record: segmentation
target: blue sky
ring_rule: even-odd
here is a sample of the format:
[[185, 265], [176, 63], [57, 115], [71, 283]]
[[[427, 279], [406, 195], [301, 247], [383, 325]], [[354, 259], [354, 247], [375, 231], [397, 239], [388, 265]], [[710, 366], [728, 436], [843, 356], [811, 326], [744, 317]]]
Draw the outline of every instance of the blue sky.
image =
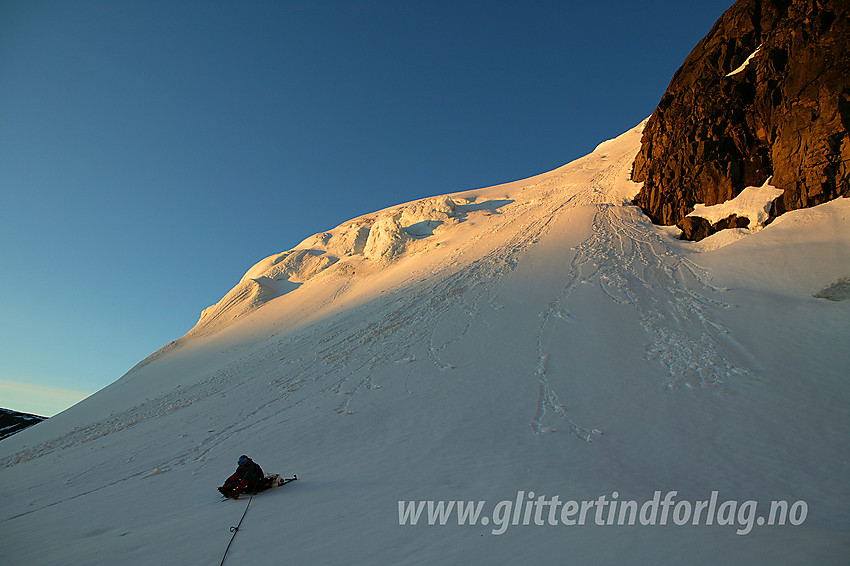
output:
[[631, 127], [650, 114], [684, 58], [732, 2], [708, 0], [697, 2], [428, 2], [24, 1], [0, 1], [0, 406], [49, 416], [115, 380], [146, 356], [192, 328], [202, 310], [222, 297], [253, 263], [353, 217], [416, 198], [507, 182], [557, 168]]

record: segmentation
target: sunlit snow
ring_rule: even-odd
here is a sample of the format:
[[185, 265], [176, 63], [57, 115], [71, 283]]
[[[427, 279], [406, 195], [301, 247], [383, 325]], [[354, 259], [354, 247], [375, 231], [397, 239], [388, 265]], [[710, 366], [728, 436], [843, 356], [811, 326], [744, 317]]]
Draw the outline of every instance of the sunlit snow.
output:
[[[763, 229], [714, 249], [677, 239], [666, 229], [655, 226], [630, 202], [640, 188], [628, 179], [643, 127], [638, 126], [567, 166], [525, 180], [393, 206], [312, 236], [291, 250], [275, 253], [250, 269], [234, 289], [204, 313], [191, 333], [157, 352], [110, 386], [69, 410], [0, 443], [0, 560], [5, 564], [218, 564], [247, 502], [222, 500], [215, 488], [234, 471], [239, 454], [248, 454], [268, 472], [298, 475], [298, 481], [254, 498], [225, 564], [838, 564], [849, 555], [850, 363], [850, 301], [824, 301], [811, 295], [848, 275], [850, 239], [848, 198], [784, 215]], [[733, 525], [634, 526], [518, 524], [495, 536], [491, 525], [399, 526], [399, 501], [482, 500], [490, 506], [526, 493], [580, 500], [613, 497], [648, 501], [656, 490], [675, 491], [679, 500], [702, 501], [716, 490], [724, 500], [807, 502], [808, 516], [801, 526], [754, 526], [746, 536]]]

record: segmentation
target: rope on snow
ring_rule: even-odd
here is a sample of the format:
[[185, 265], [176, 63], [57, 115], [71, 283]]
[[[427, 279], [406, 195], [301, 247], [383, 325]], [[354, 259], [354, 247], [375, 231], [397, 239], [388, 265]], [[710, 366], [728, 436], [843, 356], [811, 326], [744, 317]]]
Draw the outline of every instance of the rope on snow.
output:
[[231, 526], [230, 530], [233, 534], [229, 543], [225, 551], [221, 561], [220, 566], [223, 566], [225, 560], [230, 547], [244, 519], [253, 498], [254, 494], [252, 493], [249, 499], [248, 504], [245, 509], [241, 518], [237, 526]]

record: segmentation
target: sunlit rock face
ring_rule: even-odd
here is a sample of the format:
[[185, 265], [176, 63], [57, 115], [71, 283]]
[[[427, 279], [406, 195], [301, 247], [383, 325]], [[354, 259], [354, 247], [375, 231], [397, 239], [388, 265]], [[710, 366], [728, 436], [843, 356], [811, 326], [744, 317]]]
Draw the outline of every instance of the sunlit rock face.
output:
[[850, 124], [850, 4], [845, 0], [740, 0], [731, 7], [692, 51], [674, 77], [644, 130], [641, 149], [634, 162], [633, 180], [645, 183], [635, 201], [657, 224], [678, 224], [691, 239], [703, 238], [710, 230], [692, 229], [705, 223], [685, 219], [697, 203], [715, 205], [736, 197], [746, 186], [759, 186], [772, 176], [771, 184], [785, 192], [775, 200], [771, 215], [775, 217], [789, 210], [814, 206], [841, 196], [850, 196], [850, 138], [847, 131]]

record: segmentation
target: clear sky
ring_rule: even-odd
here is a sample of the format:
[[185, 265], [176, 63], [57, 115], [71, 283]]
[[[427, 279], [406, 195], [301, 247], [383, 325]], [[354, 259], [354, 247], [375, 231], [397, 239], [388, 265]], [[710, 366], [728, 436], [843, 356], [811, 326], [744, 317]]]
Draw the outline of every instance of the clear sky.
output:
[[599, 142], [617, 136], [650, 115], [679, 65], [732, 1], [420, 1], [76, 1], [0, 0], [0, 407], [50, 416], [115, 380], [146, 356], [192, 328], [202, 309], [221, 298], [256, 261], [361, 214], [422, 197], [503, 183], [550, 170], [590, 152]]

